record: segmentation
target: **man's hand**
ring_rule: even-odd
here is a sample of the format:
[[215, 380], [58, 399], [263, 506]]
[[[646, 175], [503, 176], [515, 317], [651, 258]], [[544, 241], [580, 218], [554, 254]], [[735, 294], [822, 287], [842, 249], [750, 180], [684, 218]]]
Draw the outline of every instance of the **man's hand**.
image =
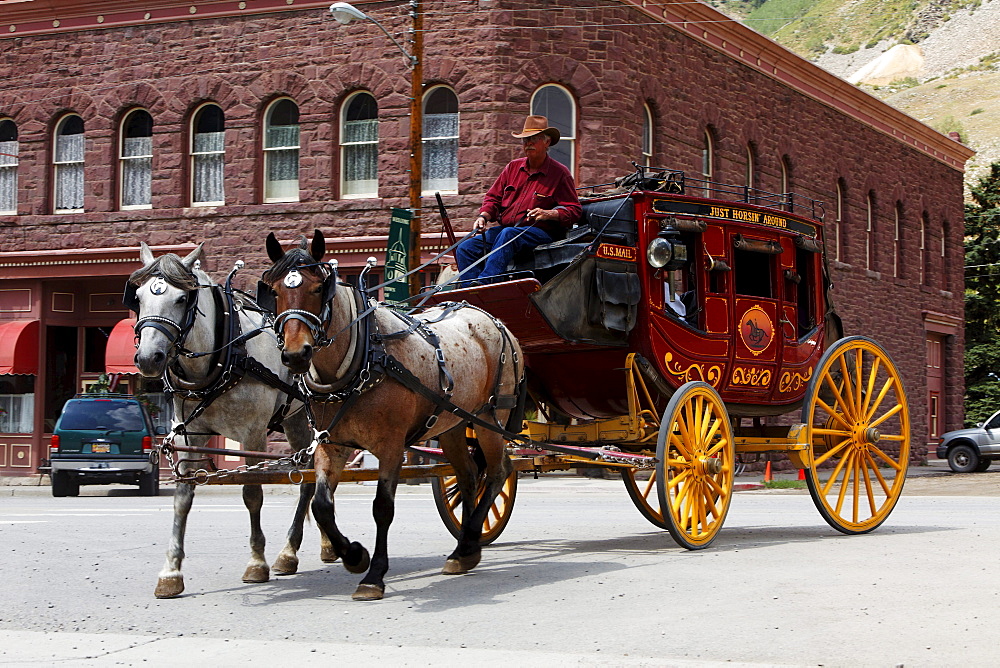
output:
[[483, 230], [486, 226], [487, 222], [484, 216], [480, 215], [476, 219], [473, 224], [472, 229], [473, 232], [479, 232]]
[[528, 211], [526, 215], [528, 220], [530, 221], [559, 220], [559, 214], [557, 210], [547, 210], [539, 208], [535, 208]]

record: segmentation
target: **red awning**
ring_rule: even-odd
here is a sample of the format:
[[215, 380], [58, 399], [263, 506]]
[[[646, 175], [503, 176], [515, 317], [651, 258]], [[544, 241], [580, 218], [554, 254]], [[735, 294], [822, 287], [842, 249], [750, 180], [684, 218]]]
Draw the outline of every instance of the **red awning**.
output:
[[107, 374], [136, 374], [140, 371], [134, 365], [135, 346], [134, 339], [134, 326], [137, 322], [130, 318], [123, 320], [116, 324], [110, 335], [106, 346], [105, 365]]
[[0, 374], [26, 374], [37, 375], [38, 371], [39, 343], [39, 320], [34, 320], [0, 322]]

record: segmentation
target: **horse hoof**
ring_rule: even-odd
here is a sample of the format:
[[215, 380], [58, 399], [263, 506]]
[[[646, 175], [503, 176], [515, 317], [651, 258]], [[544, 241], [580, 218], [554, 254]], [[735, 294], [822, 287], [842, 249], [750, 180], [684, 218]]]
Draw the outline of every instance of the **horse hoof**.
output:
[[384, 586], [369, 584], [360, 584], [355, 592], [352, 596], [352, 599], [356, 601], [368, 601], [381, 600], [384, 595]]
[[457, 558], [448, 558], [442, 570], [442, 574], [447, 575], [457, 575], [464, 574], [476, 567], [479, 563], [481, 559], [481, 552]]
[[154, 593], [155, 597], [159, 599], [173, 598], [179, 596], [184, 590], [184, 583], [183, 576], [159, 577]]
[[[358, 574], [366, 572], [370, 565], [370, 556], [368, 551], [363, 546], [356, 542], [352, 542], [349, 547], [347, 553], [344, 558], [344, 567], [351, 573]], [[361, 585], [365, 587], [370, 585]]]
[[251, 565], [253, 566], [248, 566], [242, 578], [243, 583], [263, 583], [269, 581], [269, 568], [265, 565]]
[[322, 547], [320, 556], [323, 563], [334, 563], [339, 559], [332, 545], [329, 546], [324, 546]]
[[296, 555], [289, 555], [282, 553], [277, 558], [271, 568], [276, 575], [291, 575], [296, 573], [298, 568], [299, 560]]

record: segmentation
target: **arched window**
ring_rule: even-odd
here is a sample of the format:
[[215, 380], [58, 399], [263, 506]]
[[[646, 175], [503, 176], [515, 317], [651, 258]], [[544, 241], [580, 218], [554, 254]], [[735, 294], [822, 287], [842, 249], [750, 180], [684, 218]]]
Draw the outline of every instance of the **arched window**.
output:
[[548, 119], [549, 125], [559, 130], [560, 134], [560, 142], [549, 149], [549, 156], [566, 166], [575, 177], [576, 107], [573, 98], [567, 89], [555, 84], [548, 84], [537, 89], [531, 98], [530, 107], [532, 115], [543, 115]]
[[191, 123], [190, 165], [191, 181], [191, 202], [193, 206], [221, 205], [225, 203], [224, 177], [225, 127], [224, 113], [220, 107], [214, 104], [205, 104], [195, 111]]
[[873, 271], [876, 269], [874, 236], [876, 231], [876, 204], [874, 191], [869, 191], [866, 197], [866, 269]]
[[55, 211], [59, 213], [82, 212], [84, 207], [84, 162], [85, 146], [84, 123], [80, 116], [74, 114], [63, 117], [57, 125], [55, 133], [53, 158], [54, 170], [54, 189]]
[[839, 178], [836, 185], [836, 211], [835, 228], [833, 232], [833, 239], [834, 259], [838, 261], [846, 261], [846, 256], [843, 250], [846, 238], [845, 229], [846, 204], [847, 190], [846, 181], [842, 178]]
[[459, 130], [458, 99], [454, 91], [445, 86], [434, 86], [423, 96], [423, 146], [422, 189], [430, 195], [436, 191], [458, 193], [458, 150]]
[[368, 92], [358, 92], [349, 97], [343, 105], [340, 137], [341, 146], [342, 197], [376, 197], [378, 193], [378, 110], [376, 99]]
[[921, 284], [927, 284], [929, 278], [928, 261], [928, 251], [929, 215], [927, 211], [923, 211], [920, 220], [920, 237], [919, 256], [920, 278]]
[[135, 110], [124, 117], [120, 130], [119, 180], [120, 186], [120, 205], [122, 209], [151, 208], [152, 136], [153, 119], [146, 110]]
[[780, 160], [781, 174], [781, 191], [785, 205], [785, 209], [794, 213], [794, 195], [792, 191], [793, 187], [792, 177], [791, 162], [788, 155], [782, 155]]
[[0, 123], [0, 213], [7, 214], [17, 213], [17, 175], [19, 150], [18, 139], [18, 131], [15, 123], [9, 119], [2, 119]]
[[648, 103], [644, 103], [643, 108], [642, 152], [642, 164], [648, 166], [652, 166], [653, 162], [653, 145], [654, 123], [652, 111]]
[[894, 209], [894, 232], [893, 255], [893, 277], [900, 277], [903, 266], [900, 261], [903, 253], [902, 245], [903, 237], [903, 203], [897, 200]]
[[711, 130], [706, 128], [703, 136], [702, 159], [701, 171], [703, 180], [706, 181], [704, 188], [704, 195], [707, 197], [711, 196], [711, 188], [708, 182], [713, 181], [715, 156], [714, 155], [714, 143]]
[[299, 200], [299, 111], [297, 105], [290, 99], [285, 98], [274, 101], [266, 110], [264, 123], [264, 202], [293, 202]]
[[950, 221], [944, 220], [941, 226], [940, 259], [940, 287], [944, 290], [951, 290], [950, 277], [951, 264], [947, 260], [947, 241], [950, 237], [951, 231]]
[[746, 143], [744, 184], [746, 189], [745, 194], [745, 201], [750, 202], [756, 202], [756, 198], [753, 191], [756, 187], [756, 153], [754, 144], [751, 141]]

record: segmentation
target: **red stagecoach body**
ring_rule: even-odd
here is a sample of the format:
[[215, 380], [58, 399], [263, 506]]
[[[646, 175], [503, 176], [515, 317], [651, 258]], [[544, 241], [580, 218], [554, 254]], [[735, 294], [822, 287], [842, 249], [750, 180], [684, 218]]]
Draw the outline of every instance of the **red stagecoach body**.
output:
[[[839, 322], [828, 302], [820, 205], [806, 199], [808, 216], [789, 211], [796, 199], [741, 189], [741, 202], [677, 194], [684, 175], [674, 172], [665, 180], [644, 179], [660, 190], [638, 189], [584, 198], [585, 219], [561, 241], [537, 248], [532, 258], [515, 263], [510, 281], [437, 294], [436, 301], [465, 300], [486, 309], [508, 324], [526, 351], [532, 395], [557, 412], [578, 419], [608, 418], [628, 414], [625, 358], [630, 351], [639, 354], [647, 374], [657, 379], [664, 404], [671, 391], [692, 380], [706, 381], [718, 392], [732, 415], [762, 415], [786, 413], [800, 406], [808, 383], [828, 341], [841, 337]], [[705, 185], [710, 194], [733, 191]]]

